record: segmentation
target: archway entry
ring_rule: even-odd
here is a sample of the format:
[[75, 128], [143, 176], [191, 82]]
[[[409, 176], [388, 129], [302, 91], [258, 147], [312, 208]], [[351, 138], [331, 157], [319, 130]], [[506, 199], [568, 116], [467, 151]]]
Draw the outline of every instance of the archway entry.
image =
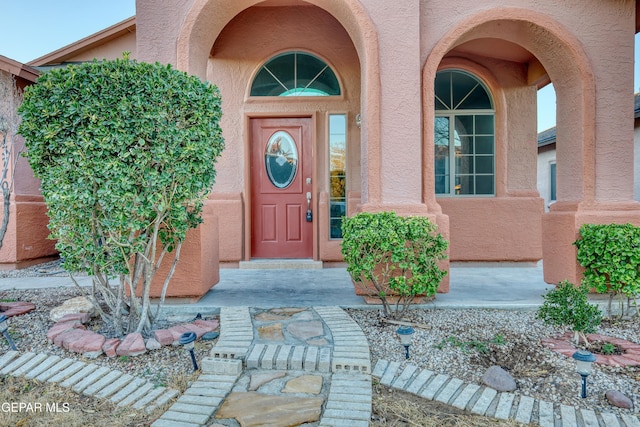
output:
[[251, 138], [250, 144], [251, 154], [250, 165], [251, 189], [251, 258], [313, 258], [313, 215], [312, 184], [313, 170], [311, 126], [313, 121], [309, 117], [295, 118], [250, 118]]

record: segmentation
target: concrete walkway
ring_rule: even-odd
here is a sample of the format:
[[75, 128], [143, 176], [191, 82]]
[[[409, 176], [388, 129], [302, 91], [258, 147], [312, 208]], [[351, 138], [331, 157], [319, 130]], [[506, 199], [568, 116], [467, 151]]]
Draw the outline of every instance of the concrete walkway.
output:
[[[344, 268], [317, 270], [256, 270], [222, 269], [220, 283], [194, 304], [169, 304], [162, 310], [165, 317], [219, 314], [221, 322], [221, 335], [210, 356], [201, 361], [202, 374], [152, 426], [215, 426], [213, 418], [230, 395], [248, 392], [252, 376], [262, 376], [267, 371], [282, 371], [288, 380], [308, 375], [322, 378], [324, 388], [318, 393], [325, 401], [320, 418], [313, 426], [367, 426], [371, 415], [371, 377], [388, 386], [408, 391], [424, 398], [437, 400], [477, 414], [549, 426], [601, 426], [640, 427], [640, 423], [635, 415], [622, 416], [568, 407], [509, 393], [498, 393], [494, 390], [409, 365], [401, 372], [397, 363], [380, 360], [372, 371], [367, 341], [359, 327], [340, 307], [368, 307], [353, 292], [351, 281]], [[30, 353], [9, 352], [0, 357], [0, 373], [39, 379], [53, 380], [78, 392], [149, 410], [164, 404], [179, 395], [176, 390], [154, 389], [144, 381], [118, 372], [109, 372], [94, 365]], [[552, 287], [544, 283], [540, 264], [522, 267], [500, 264], [451, 266], [451, 293], [438, 295], [427, 307], [444, 308], [495, 308], [533, 310], [542, 303], [542, 295]], [[278, 307], [304, 307], [308, 312], [308, 323], [320, 319], [326, 334], [326, 343], [303, 342], [284, 332], [282, 342], [272, 343], [261, 340], [254, 316], [256, 311]], [[0, 279], [0, 289], [22, 289], [70, 286], [70, 279], [57, 277]], [[273, 395], [288, 397], [279, 387]], [[87, 286], [91, 280], [82, 277], [80, 283]]]
[[[290, 307], [339, 306], [345, 308], [359, 308], [368, 307], [361, 297], [355, 295], [350, 277], [345, 268], [328, 268], [317, 270], [293, 269], [242, 269], [222, 268], [220, 272], [220, 281], [196, 303], [168, 305], [164, 313], [172, 314], [200, 312], [204, 315], [219, 311], [220, 307], [238, 306], [261, 307]], [[486, 264], [452, 263], [450, 270], [450, 293], [438, 294], [435, 301], [428, 306], [443, 308], [473, 308], [536, 309], [542, 302], [542, 295], [553, 286], [544, 283], [541, 264], [519, 264], [497, 263]], [[38, 276], [40, 277], [0, 278], [0, 289], [27, 289], [74, 286], [68, 277]], [[81, 277], [76, 280], [82, 285], [90, 286], [91, 278]]]

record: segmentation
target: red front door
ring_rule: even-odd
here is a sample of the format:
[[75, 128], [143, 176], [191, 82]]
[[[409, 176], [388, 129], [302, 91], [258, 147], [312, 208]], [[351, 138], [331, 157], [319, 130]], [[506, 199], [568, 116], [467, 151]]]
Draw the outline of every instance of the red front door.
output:
[[312, 177], [311, 118], [266, 118], [264, 119], [251, 119], [251, 189], [252, 193], [251, 210], [252, 225], [251, 238], [251, 258], [311, 258], [313, 254], [313, 231], [312, 222], [308, 221], [307, 211], [311, 209]]

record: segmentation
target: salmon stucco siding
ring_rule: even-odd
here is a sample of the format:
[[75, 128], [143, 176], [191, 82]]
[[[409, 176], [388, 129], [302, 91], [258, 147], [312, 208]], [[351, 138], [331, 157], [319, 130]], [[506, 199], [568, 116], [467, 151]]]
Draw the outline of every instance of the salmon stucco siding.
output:
[[[329, 265], [341, 261], [339, 227], [340, 215], [388, 210], [431, 218], [450, 241], [449, 261], [543, 261], [546, 282], [580, 279], [572, 243], [585, 222], [640, 222], [640, 208], [634, 197], [634, 128], [628, 117], [632, 114], [634, 35], [636, 31], [636, 1], [568, 0], [407, 1], [399, 3], [380, 0], [191, 0], [177, 3], [169, 0], [136, 0], [136, 17], [32, 64], [45, 67], [95, 57], [113, 57], [126, 47], [137, 60], [167, 63], [219, 86], [223, 97], [222, 127], [227, 146], [217, 167], [217, 181], [207, 203], [212, 226], [200, 228], [190, 257], [196, 265], [207, 265], [213, 258], [232, 268], [266, 253], [255, 248], [267, 241], [279, 242], [266, 257], [281, 258], [280, 248], [297, 239], [307, 241], [303, 256]], [[536, 90], [552, 81], [557, 94], [556, 201], [552, 204], [543, 190], [551, 184], [540, 179], [536, 124]], [[274, 182], [269, 167], [292, 173], [290, 181]], [[208, 268], [200, 268], [199, 281], [212, 282]], [[448, 276], [439, 290], [448, 290]]]

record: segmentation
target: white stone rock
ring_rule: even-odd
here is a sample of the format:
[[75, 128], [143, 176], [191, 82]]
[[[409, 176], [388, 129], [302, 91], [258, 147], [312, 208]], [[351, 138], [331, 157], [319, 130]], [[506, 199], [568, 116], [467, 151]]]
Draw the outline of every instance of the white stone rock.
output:
[[162, 346], [157, 340], [153, 338], [149, 338], [146, 342], [146, 349], [151, 351], [152, 350], [157, 350], [161, 348], [162, 348]]
[[66, 301], [60, 306], [53, 308], [50, 312], [50, 319], [54, 322], [56, 322], [66, 315], [68, 314], [83, 313], [87, 313], [91, 316], [95, 316], [95, 308], [93, 304], [88, 298], [81, 296], [70, 299]]

